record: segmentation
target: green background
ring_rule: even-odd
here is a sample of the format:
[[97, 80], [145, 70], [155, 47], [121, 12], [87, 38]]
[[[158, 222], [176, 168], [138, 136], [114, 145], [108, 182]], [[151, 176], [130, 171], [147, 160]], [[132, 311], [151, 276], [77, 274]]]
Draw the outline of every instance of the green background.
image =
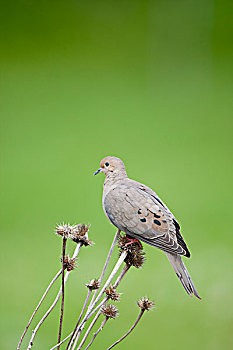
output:
[[[1, 44], [0, 66], [1, 74], [1, 264], [1, 350], [14, 349], [34, 307], [45, 288], [60, 266], [61, 240], [54, 235], [55, 224], [60, 222], [91, 223], [90, 237], [95, 243], [94, 247], [81, 249], [78, 267], [72, 274], [67, 285], [63, 336], [73, 328], [86, 293], [84, 283], [98, 276], [116, 230], [106, 219], [101, 206], [103, 175], [92, 176], [103, 156], [114, 155], [123, 159], [126, 164], [129, 176], [150, 186], [159, 194], [178, 219], [192, 255], [190, 260], [184, 259], [203, 301], [187, 297], [164, 253], [145, 245], [147, 261], [141, 270], [132, 269], [119, 288], [123, 295], [119, 304], [120, 318], [109, 322], [95, 342], [94, 349], [105, 349], [127, 331], [138, 315], [136, 300], [146, 295], [155, 302], [155, 309], [144, 316], [134, 333], [118, 347], [122, 349], [230, 349], [232, 336], [232, 224], [232, 53], [232, 1], [193, 0], [161, 1], [26, 1], [2, 1], [0, 10]], [[57, 341], [59, 306], [38, 332], [33, 349], [48, 349]], [[36, 318], [49, 306], [56, 291], [55, 287]], [[112, 266], [118, 257], [115, 251]], [[26, 349], [28, 334], [22, 348]], [[74, 247], [69, 244], [70, 253]]]

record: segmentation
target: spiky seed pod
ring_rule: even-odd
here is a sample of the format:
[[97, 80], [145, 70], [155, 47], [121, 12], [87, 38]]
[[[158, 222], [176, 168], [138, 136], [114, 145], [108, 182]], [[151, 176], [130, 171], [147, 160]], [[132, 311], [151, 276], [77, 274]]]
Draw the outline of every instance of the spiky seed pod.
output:
[[129, 242], [127, 237], [125, 236], [120, 236], [118, 240], [118, 246], [120, 251], [120, 255], [123, 251], [127, 251], [127, 255], [124, 261], [127, 265], [136, 267], [137, 268], [141, 268], [145, 261], [145, 253], [143, 250], [142, 246], [140, 246], [137, 242], [127, 245], [125, 245]]
[[154, 306], [154, 302], [148, 300], [148, 298], [144, 298], [140, 299], [138, 302], [137, 300], [137, 305], [144, 311], [146, 310], [147, 311], [151, 310]]
[[85, 246], [92, 245], [93, 245], [93, 242], [88, 239], [88, 232], [90, 225], [91, 224], [86, 225], [82, 224], [77, 224], [79, 225], [74, 225], [74, 227], [70, 235], [69, 234], [69, 238], [73, 240], [74, 242], [79, 243], [80, 243]]
[[119, 235], [118, 240], [118, 247], [121, 249], [126, 249], [127, 247], [125, 246], [128, 241], [127, 237], [125, 236], [127, 235]]
[[108, 318], [112, 318], [115, 319], [119, 314], [119, 312], [117, 308], [112, 304], [106, 304], [102, 306], [100, 311], [102, 311], [100, 312]]
[[90, 289], [90, 290], [94, 290], [99, 289], [100, 285], [100, 283], [98, 279], [95, 279], [91, 280], [87, 285], [86, 283], [86, 287]]
[[114, 301], [119, 301], [121, 293], [117, 293], [115, 288], [111, 285], [110, 285], [108, 289], [106, 287], [105, 292], [108, 298]]
[[65, 224], [64, 223], [62, 224], [57, 225], [55, 231], [56, 229], [56, 234], [63, 237], [68, 238], [72, 233], [75, 227], [75, 225]]
[[[66, 270], [69, 271], [74, 270], [77, 264], [77, 259], [75, 258], [70, 258], [69, 255], [66, 255], [64, 259], [64, 269], [68, 269]], [[62, 257], [61, 260], [62, 262]]]
[[81, 236], [84, 236], [88, 231], [90, 227], [90, 224], [86, 225], [82, 224], [77, 224], [79, 225], [76, 225], [75, 229], [77, 233]]

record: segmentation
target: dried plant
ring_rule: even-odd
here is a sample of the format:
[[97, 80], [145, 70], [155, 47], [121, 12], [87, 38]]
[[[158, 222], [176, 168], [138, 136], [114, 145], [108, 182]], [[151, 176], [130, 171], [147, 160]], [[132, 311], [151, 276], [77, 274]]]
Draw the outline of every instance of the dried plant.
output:
[[112, 304], [107, 304], [103, 306], [102, 306], [100, 310], [101, 313], [108, 318], [112, 318], [115, 319], [119, 314], [119, 312], [117, 308]]
[[114, 301], [119, 301], [121, 293], [117, 293], [116, 290], [116, 288], [114, 286], [110, 285], [108, 286], [110, 287], [105, 289], [106, 296], [110, 299]]
[[132, 327], [130, 328], [128, 332], [117, 341], [113, 344], [106, 350], [108, 350], [112, 349], [114, 347], [126, 338], [134, 329], [137, 325], [141, 319], [145, 311], [148, 311], [152, 309], [154, 305], [154, 303], [150, 301], [146, 298], [143, 298], [137, 302], [137, 304], [140, 308], [141, 310], [139, 315]]
[[[52, 311], [56, 305], [62, 293], [62, 287], [61, 287], [55, 299], [50, 307], [44, 315], [37, 324], [33, 331], [32, 330], [32, 335], [30, 339], [29, 344], [27, 350], [31, 349], [35, 337], [37, 332], [42, 324]], [[17, 347], [17, 350], [19, 350], [21, 346], [22, 342], [31, 323], [42, 302], [47, 294], [49, 290], [59, 276], [62, 272], [63, 268], [62, 268], [51, 282], [37, 306], [32, 315], [21, 337]], [[57, 231], [55, 231], [57, 235], [67, 239], [67, 238], [71, 238], [72, 230], [78, 225], [72, 225], [62, 223], [64, 224], [57, 225], [56, 230]], [[73, 254], [72, 259], [76, 259], [83, 244], [80, 242], [77, 244]], [[70, 271], [67, 271], [65, 276], [64, 277], [64, 285], [67, 281], [70, 273], [71, 273], [71, 269]], [[86, 230], [86, 238], [88, 241], [88, 233]]]
[[118, 241], [118, 245], [120, 253], [120, 255], [123, 251], [127, 251], [127, 255], [125, 261], [126, 264], [130, 266], [134, 266], [134, 267], [138, 268], [142, 267], [145, 261], [145, 254], [143, 250], [142, 245], [137, 242], [133, 243], [129, 245], [127, 236], [119, 236]]
[[100, 287], [100, 281], [98, 279], [95, 279], [91, 280], [87, 285], [86, 283], [86, 287], [90, 289], [91, 291], [94, 290], [98, 290]]
[[140, 299], [137, 303], [137, 304], [141, 309], [144, 313], [144, 311], [148, 311], [152, 309], [153, 309], [154, 305], [154, 302], [150, 301], [147, 298], [144, 298]]
[[[70, 258], [69, 255], [69, 254], [64, 257], [64, 263], [63, 261], [64, 267], [64, 269], [67, 269], [67, 271], [71, 271], [74, 270], [77, 265], [77, 258]], [[61, 260], [62, 262], [62, 259]]]
[[[61, 256], [62, 267], [52, 280], [33, 313], [22, 335], [17, 348], [19, 350], [21, 346], [23, 339], [36, 313], [51, 287], [61, 274], [61, 288], [60, 289], [53, 303], [34, 328], [28, 345], [27, 350], [31, 349], [33, 345], [35, 337], [40, 327], [53, 310], [61, 295], [61, 307], [59, 327], [58, 342], [50, 350], [55, 349], [59, 349], [61, 344], [68, 340], [66, 350], [77, 350], [82, 349], [93, 328], [102, 314], [104, 319], [97, 330], [93, 335], [86, 349], [89, 349], [97, 336], [104, 327], [109, 319], [115, 319], [119, 314], [118, 310], [115, 305], [107, 303], [111, 300], [115, 302], [119, 302], [121, 293], [115, 291], [131, 267], [141, 268], [145, 260], [145, 255], [141, 243], [135, 241], [129, 243], [129, 238], [120, 234], [120, 230], [117, 231], [109, 251], [99, 279], [93, 279], [86, 284], [87, 290], [87, 294], [73, 330], [65, 338], [61, 340], [64, 309], [65, 289], [65, 285], [71, 272], [77, 265], [77, 257], [81, 247], [94, 245], [88, 238], [88, 233], [90, 225], [72, 225], [63, 223], [56, 226], [56, 234], [62, 238], [62, 258]], [[112, 345], [109, 349], [116, 345], [129, 335], [139, 322], [144, 312], [150, 310], [154, 305], [146, 297], [137, 302], [141, 311], [136, 321], [129, 331], [119, 340]], [[119, 257], [116, 263], [105, 282], [102, 284], [113, 250], [117, 242], [119, 249]], [[66, 253], [67, 239], [77, 243], [72, 258]], [[90, 324], [84, 334], [83, 333], [88, 322]], [[118, 271], [124, 263], [123, 268], [119, 274]], [[118, 272], [118, 277], [113, 281]]]

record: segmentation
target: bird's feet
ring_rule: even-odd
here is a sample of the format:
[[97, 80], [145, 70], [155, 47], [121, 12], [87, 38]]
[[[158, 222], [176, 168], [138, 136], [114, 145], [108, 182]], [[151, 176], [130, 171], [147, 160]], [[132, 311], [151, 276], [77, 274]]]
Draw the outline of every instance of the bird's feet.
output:
[[129, 238], [131, 237], [127, 236], [126, 237], [128, 241], [125, 245], [126, 246], [130, 245], [134, 243], [137, 243], [141, 249], [143, 248], [141, 243], [138, 239], [134, 238]]

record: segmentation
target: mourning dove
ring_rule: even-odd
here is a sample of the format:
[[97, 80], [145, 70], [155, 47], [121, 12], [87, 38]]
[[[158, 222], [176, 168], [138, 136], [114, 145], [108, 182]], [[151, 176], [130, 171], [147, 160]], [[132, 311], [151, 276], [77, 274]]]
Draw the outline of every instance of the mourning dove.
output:
[[187, 293], [191, 296], [194, 294], [197, 298], [201, 299], [181, 258], [181, 254], [190, 258], [190, 253], [184, 240], [180, 232], [180, 227], [176, 219], [170, 211], [154, 191], [145, 185], [128, 178], [124, 164], [120, 158], [109, 156], [101, 160], [100, 167], [93, 175], [103, 172], [106, 176], [103, 188], [103, 195], [102, 202], [104, 211], [110, 222], [132, 239], [136, 239], [158, 248], [164, 251], [168, 258], [182, 284]]

